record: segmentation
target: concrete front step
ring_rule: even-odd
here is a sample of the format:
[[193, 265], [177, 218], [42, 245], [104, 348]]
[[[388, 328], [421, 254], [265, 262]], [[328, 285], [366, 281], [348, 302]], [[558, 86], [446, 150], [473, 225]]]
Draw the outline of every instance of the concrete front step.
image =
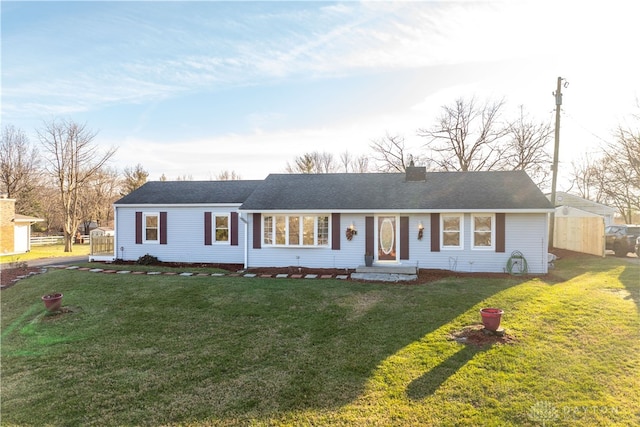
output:
[[396, 274], [415, 275], [417, 274], [417, 270], [415, 266], [386, 265], [375, 265], [370, 267], [364, 266], [358, 266], [355, 273], [380, 274]]

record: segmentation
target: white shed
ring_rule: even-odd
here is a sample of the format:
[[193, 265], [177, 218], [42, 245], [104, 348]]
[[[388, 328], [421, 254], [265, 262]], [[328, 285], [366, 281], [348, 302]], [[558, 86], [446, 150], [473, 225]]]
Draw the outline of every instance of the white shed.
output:
[[99, 236], [114, 236], [115, 233], [113, 228], [99, 227], [92, 230], [91, 229], [90, 236], [91, 238]]

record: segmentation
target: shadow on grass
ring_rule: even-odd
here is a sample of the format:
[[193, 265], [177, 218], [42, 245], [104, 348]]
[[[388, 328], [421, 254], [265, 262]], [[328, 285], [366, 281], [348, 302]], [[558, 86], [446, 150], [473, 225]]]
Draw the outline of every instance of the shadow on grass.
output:
[[630, 295], [627, 297], [633, 300], [636, 306], [637, 311], [640, 313], [640, 268], [633, 266], [627, 266], [620, 275], [619, 278], [621, 282]]
[[[64, 318], [37, 324], [36, 335], [27, 337], [14, 333], [7, 337], [5, 353], [37, 349], [47, 352], [47, 359], [15, 360], [3, 366], [3, 374], [13, 374], [17, 382], [22, 371], [35, 373], [34, 384], [57, 384], [44, 398], [28, 401], [32, 408], [25, 412], [12, 404], [24, 397], [7, 394], [6, 419], [19, 424], [39, 424], [33, 415], [46, 412], [47, 405], [55, 404], [58, 409], [47, 421], [56, 424], [81, 424], [88, 421], [95, 424], [167, 424], [251, 414], [254, 419], [265, 419], [284, 412], [314, 409], [335, 410], [357, 399], [380, 364], [405, 347], [454, 320], [485, 299], [523, 282], [512, 278], [498, 279], [461, 278], [423, 285], [378, 284], [335, 281], [326, 282], [279, 279], [149, 277], [101, 275], [90, 273], [59, 271], [31, 279], [32, 300], [52, 286], [69, 296], [69, 302], [86, 307], [81, 319]], [[482, 349], [467, 346], [412, 383], [406, 392], [413, 399], [427, 397]], [[79, 335], [71, 347], [56, 343], [42, 344], [36, 337]], [[69, 369], [63, 380], [46, 370], [51, 357], [61, 359], [60, 369]], [[109, 414], [100, 405], [100, 393], [95, 390], [111, 390]], [[159, 400], [178, 403], [166, 406], [158, 405]], [[9, 290], [6, 296], [23, 295]]]
[[452, 355], [447, 359], [421, 376], [412, 381], [407, 388], [407, 395], [410, 399], [417, 400], [421, 400], [433, 394], [447, 379], [453, 375], [460, 369], [478, 353], [484, 350], [484, 348], [471, 345], [465, 345], [461, 350]]
[[[335, 306], [324, 308], [313, 323], [308, 323], [300, 333], [304, 333], [309, 339], [306, 347], [315, 354], [290, 359], [289, 369], [297, 374], [291, 381], [282, 385], [277, 395], [272, 397], [276, 407], [287, 410], [316, 409], [336, 409], [350, 403], [361, 395], [365, 385], [380, 364], [410, 344], [419, 340], [467, 312], [470, 308], [495, 294], [520, 284], [518, 280], [508, 278], [504, 280], [487, 280], [463, 279], [453, 282], [418, 286], [374, 285], [370, 284], [352, 285], [356, 302], [345, 313]], [[412, 399], [419, 399], [432, 393], [447, 379], [483, 348], [465, 345], [460, 351], [412, 383], [407, 392]], [[364, 306], [369, 293], [383, 292], [385, 297], [362, 312], [358, 319], [350, 319], [354, 307]], [[326, 316], [330, 312], [337, 316]]]

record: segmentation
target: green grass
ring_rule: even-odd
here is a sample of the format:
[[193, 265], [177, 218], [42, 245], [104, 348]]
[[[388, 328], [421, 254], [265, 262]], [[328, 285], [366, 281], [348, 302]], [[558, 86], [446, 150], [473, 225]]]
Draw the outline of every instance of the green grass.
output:
[[89, 255], [90, 248], [88, 244], [74, 244], [72, 248], [72, 252], [64, 252], [64, 245], [56, 244], [51, 245], [32, 246], [30, 252], [22, 254], [0, 256], [0, 264], [17, 264], [31, 260], [43, 258], [48, 258], [72, 256]]
[[[396, 425], [501, 425], [632, 426], [640, 424], [639, 267], [618, 259], [585, 258], [560, 261], [552, 276], [540, 278], [448, 279], [425, 285], [372, 284], [330, 280], [111, 275], [60, 269], [34, 277], [2, 291], [2, 425], [10, 425]], [[447, 339], [451, 332], [479, 322], [479, 309], [485, 305], [504, 308], [503, 325], [516, 340], [515, 344], [480, 347], [468, 346]], [[64, 292], [64, 304], [74, 311], [60, 316], [46, 315], [40, 296], [53, 291]]]

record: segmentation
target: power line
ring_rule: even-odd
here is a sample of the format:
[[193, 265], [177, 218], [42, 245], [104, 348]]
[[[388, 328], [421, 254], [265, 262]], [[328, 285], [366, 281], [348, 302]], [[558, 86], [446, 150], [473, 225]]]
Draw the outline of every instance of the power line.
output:
[[605, 143], [609, 143], [612, 141], [608, 141], [603, 138], [592, 131], [585, 126], [574, 117], [568, 113], [563, 110], [562, 109], [562, 114], [573, 121], [573, 122], [579, 126], [588, 133]]

